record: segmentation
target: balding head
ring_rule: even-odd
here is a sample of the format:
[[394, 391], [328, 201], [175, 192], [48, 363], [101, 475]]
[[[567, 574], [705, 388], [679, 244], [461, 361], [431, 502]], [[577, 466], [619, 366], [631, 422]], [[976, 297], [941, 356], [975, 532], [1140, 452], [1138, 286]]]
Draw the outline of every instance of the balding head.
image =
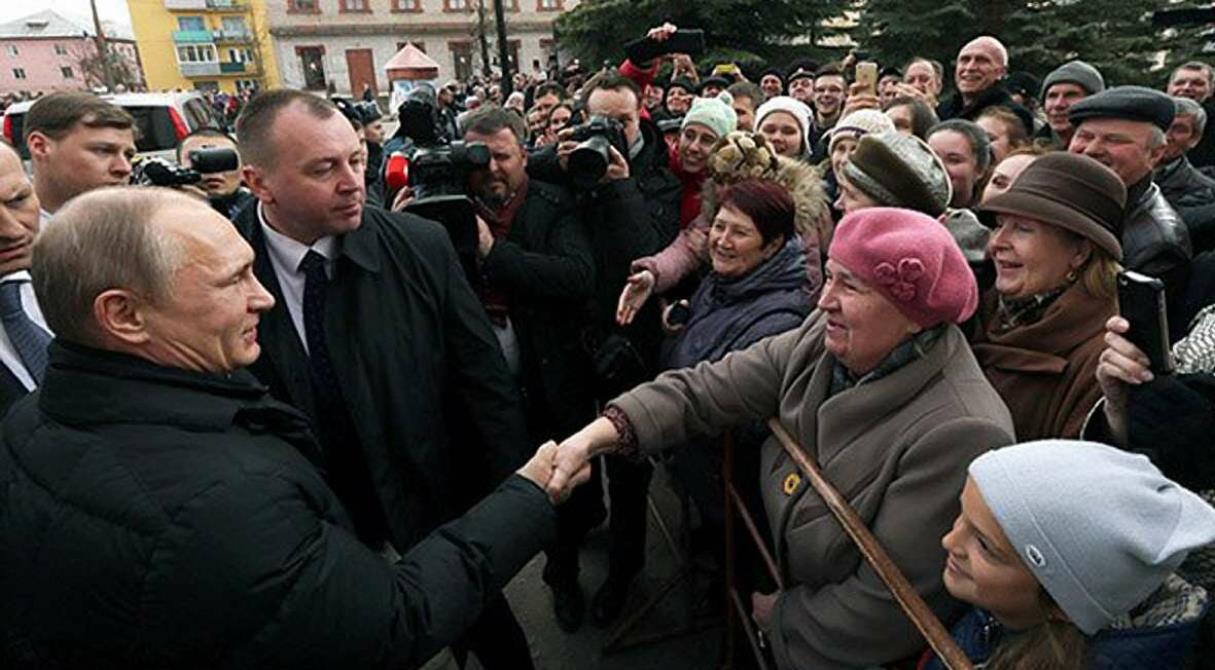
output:
[[997, 84], [1006, 75], [1008, 60], [1007, 50], [1000, 41], [990, 36], [981, 36], [966, 44], [959, 52], [955, 69], [956, 86], [967, 103], [984, 91]]
[[968, 43], [959, 51], [959, 55], [969, 49], [981, 49], [991, 54], [996, 63], [1002, 67], [1006, 68], [1008, 64], [1007, 48], [997, 39], [991, 36], [979, 36]]
[[39, 201], [32, 185], [24, 170], [21, 159], [14, 148], [0, 140], [0, 276], [5, 276], [15, 272], [28, 269], [33, 241], [39, 226], [40, 212]]
[[257, 355], [256, 328], [258, 314], [273, 305], [273, 300], [252, 276], [252, 251], [227, 220], [201, 201], [169, 189], [119, 187], [96, 190], [72, 200], [56, 216], [55, 223], [36, 242], [32, 269], [34, 289], [48, 324], [63, 340], [142, 357], [160, 365], [208, 373], [224, 373], [251, 364]]
[[180, 244], [163, 225], [154, 225], [160, 214], [167, 207], [206, 207], [194, 199], [172, 189], [116, 187], [95, 190], [73, 199], [56, 216], [55, 223], [37, 241], [32, 271], [34, 288], [48, 325], [60, 338], [83, 344], [96, 344], [98, 334], [92, 321], [94, 299], [107, 288], [120, 287], [154, 300], [163, 298], [170, 289], [172, 276], [181, 261]]

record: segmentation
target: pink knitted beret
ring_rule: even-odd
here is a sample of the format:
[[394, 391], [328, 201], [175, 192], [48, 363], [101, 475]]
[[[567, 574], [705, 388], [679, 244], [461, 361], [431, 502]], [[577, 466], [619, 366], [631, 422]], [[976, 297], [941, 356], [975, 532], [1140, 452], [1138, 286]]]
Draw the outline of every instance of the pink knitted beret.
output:
[[973, 315], [978, 303], [978, 291], [974, 276], [961, 250], [945, 226], [925, 214], [905, 209], [880, 207], [863, 209], [845, 216], [837, 226], [828, 253], [829, 257], [877, 290], [917, 325], [926, 328], [942, 323], [961, 323]]

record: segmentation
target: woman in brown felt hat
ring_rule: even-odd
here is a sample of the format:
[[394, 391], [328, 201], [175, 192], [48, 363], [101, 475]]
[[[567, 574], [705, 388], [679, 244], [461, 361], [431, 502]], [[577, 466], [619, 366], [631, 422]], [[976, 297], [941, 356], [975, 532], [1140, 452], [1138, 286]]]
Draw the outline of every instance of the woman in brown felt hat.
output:
[[1092, 381], [1103, 345], [1104, 322], [1117, 313], [1115, 280], [1122, 254], [1119, 238], [1126, 189], [1115, 173], [1094, 160], [1077, 154], [1056, 153], [1041, 157], [1027, 167], [1007, 191], [984, 202], [979, 211], [983, 222], [994, 228], [986, 250], [995, 265], [996, 283], [983, 297], [971, 345], [983, 371], [1011, 409], [1019, 440], [1078, 437], [1085, 417], [1100, 397], [1100, 388]]

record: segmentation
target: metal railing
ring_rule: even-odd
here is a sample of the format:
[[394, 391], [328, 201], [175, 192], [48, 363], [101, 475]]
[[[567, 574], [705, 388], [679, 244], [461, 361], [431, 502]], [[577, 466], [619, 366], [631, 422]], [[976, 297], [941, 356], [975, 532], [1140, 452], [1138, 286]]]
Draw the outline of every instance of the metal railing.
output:
[[[823, 475], [818, 467], [776, 418], [768, 420], [768, 426], [787, 454], [840, 523], [870, 566], [881, 579], [948, 670], [972, 670], [971, 663], [949, 633], [890, 558], [888, 554], [848, 502]], [[752, 624], [749, 610], [736, 586], [734, 552], [736, 545], [734, 517], [741, 519], [749, 537], [779, 590], [785, 589], [781, 573], [733, 481], [733, 441], [727, 439], [725, 445], [724, 479], [726, 510], [726, 581], [730, 606], [727, 615], [727, 658], [732, 658], [734, 634], [738, 626], [742, 626], [760, 668], [767, 669], [769, 665], [762, 649], [762, 639]]]

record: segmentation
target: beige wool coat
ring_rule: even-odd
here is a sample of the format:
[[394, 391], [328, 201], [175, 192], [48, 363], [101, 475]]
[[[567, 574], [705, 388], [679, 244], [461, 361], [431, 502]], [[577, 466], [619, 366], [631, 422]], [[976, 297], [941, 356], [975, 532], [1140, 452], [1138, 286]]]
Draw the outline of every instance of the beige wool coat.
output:
[[[761, 341], [718, 362], [670, 372], [612, 401], [628, 418], [644, 452], [684, 443], [692, 436], [716, 434], [733, 425], [776, 415], [856, 510], [920, 594], [939, 615], [946, 616], [956, 607], [941, 583], [946, 554], [939, 543], [959, 513], [959, 498], [969, 463], [980, 453], [1014, 443], [1013, 422], [1005, 405], [979, 368], [961, 331], [952, 326], [921, 356], [885, 377], [853, 387], [827, 399], [835, 360], [823, 347], [825, 316], [815, 311], [800, 328]], [[889, 663], [916, 653], [925, 643], [823, 503], [773, 438], [763, 445], [760, 484], [786, 586], [777, 601], [768, 633], [780, 668], [853, 668]]]

